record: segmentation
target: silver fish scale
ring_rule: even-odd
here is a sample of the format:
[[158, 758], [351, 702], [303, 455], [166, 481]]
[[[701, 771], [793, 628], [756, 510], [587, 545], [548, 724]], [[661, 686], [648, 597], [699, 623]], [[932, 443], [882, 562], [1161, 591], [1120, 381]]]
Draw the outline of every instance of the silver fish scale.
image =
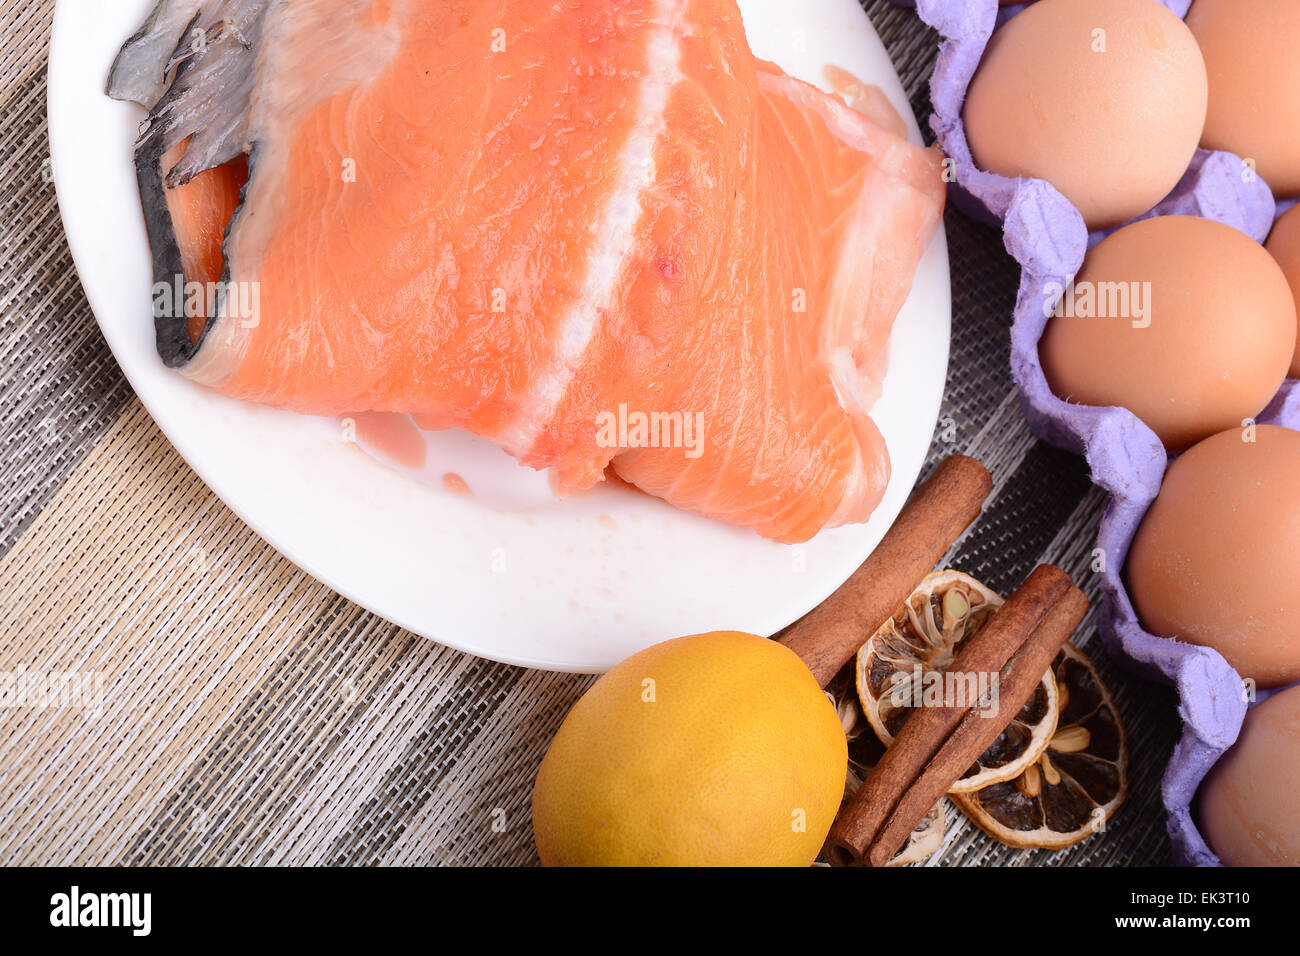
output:
[[[258, 42], [270, 0], [223, 0], [201, 4], [193, 0], [161, 0], [140, 31], [121, 50], [109, 81], [109, 94], [138, 101], [151, 109], [142, 127], [136, 150], [162, 153], [189, 139], [184, 155], [165, 175], [168, 188], [184, 185], [202, 171], [222, 165], [250, 149], [247, 133], [250, 98], [256, 70]], [[171, 78], [162, 94], [152, 103], [154, 77]]]
[[120, 100], [134, 102], [148, 110], [166, 93], [168, 82], [169, 62], [186, 28], [197, 16], [202, 0], [159, 0], [139, 30], [126, 41], [115, 58], [110, 74], [106, 91], [110, 97]]

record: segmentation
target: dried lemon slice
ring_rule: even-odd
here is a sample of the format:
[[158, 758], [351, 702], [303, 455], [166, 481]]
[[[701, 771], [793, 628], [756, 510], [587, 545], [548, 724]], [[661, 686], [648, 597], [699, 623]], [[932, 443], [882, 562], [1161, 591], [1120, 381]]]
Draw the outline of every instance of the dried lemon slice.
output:
[[1062, 700], [1059, 725], [1046, 751], [1015, 780], [992, 785], [976, 792], [953, 795], [954, 801], [973, 822], [995, 839], [1012, 846], [1028, 848], [1064, 848], [1103, 828], [1126, 796], [1127, 747], [1124, 730], [1112, 698], [1088, 657], [1067, 643], [1052, 665]]
[[[861, 709], [853, 686], [854, 668], [851, 662], [844, 667], [826, 690], [840, 717], [848, 743], [848, 769], [843, 803], [847, 803], [883, 755], [885, 747], [873, 732]], [[945, 807], [942, 799], [930, 809], [914, 829], [907, 842], [887, 865], [893, 867], [926, 862], [942, 850], [945, 832]]]
[[[856, 682], [861, 706], [881, 742], [889, 746], [917, 703], [924, 705], [931, 690], [940, 686], [936, 679], [951, 666], [958, 643], [979, 631], [1004, 602], [998, 594], [965, 573], [949, 570], [929, 574], [907, 599], [902, 608], [869, 639], [857, 655]], [[1016, 778], [1042, 755], [1055, 729], [1058, 711], [1057, 690], [1051, 671], [1044, 674], [1041, 684], [1000, 736], [949, 790], [950, 794], [977, 790], [994, 783]]]

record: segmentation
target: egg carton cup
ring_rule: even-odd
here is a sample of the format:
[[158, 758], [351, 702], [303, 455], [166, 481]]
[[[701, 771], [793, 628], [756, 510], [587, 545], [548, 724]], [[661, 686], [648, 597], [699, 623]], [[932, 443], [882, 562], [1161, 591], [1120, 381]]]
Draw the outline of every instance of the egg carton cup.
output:
[[[1024, 7], [998, 7], [996, 0], [919, 0], [910, 4], [943, 38], [931, 84], [932, 128], [952, 167], [951, 200], [967, 214], [1001, 227], [1006, 247], [1022, 268], [1011, 334], [1011, 368], [1031, 430], [1042, 440], [1086, 458], [1093, 482], [1111, 494], [1097, 537], [1104, 595], [1098, 628], [1108, 653], [1130, 671], [1176, 686], [1183, 732], [1163, 776], [1162, 794], [1175, 861], [1185, 865], [1221, 865], [1197, 829], [1191, 809], [1199, 784], [1222, 753], [1235, 741], [1248, 707], [1242, 679], [1216, 650], [1150, 634], [1141, 625], [1122, 578], [1125, 559], [1141, 519], [1157, 495], [1169, 460], [1158, 437], [1127, 408], [1074, 405], [1058, 399], [1047, 384], [1037, 347], [1056, 302], [1082, 264], [1086, 251], [1108, 233], [1089, 233], [1078, 210], [1048, 182], [1028, 178], [1012, 179], [978, 169], [973, 161], [961, 115], [967, 89], [993, 32]], [[1268, 188], [1237, 155], [1199, 149], [1173, 193], [1139, 219], [1165, 215], [1195, 215], [1231, 225], [1262, 243], [1280, 210]], [[1279, 424], [1300, 430], [1300, 383], [1291, 379], [1257, 420], [1261, 424]], [[1180, 18], [1185, 16], [1192, 0], [1162, 0]]]

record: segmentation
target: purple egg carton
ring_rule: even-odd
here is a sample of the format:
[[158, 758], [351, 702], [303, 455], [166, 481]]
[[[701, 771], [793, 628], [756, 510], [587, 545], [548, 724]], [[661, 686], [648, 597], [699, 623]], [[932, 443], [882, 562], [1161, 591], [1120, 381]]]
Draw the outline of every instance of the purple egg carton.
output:
[[[1157, 436], [1128, 409], [1068, 404], [1051, 393], [1040, 363], [1038, 344], [1053, 306], [1079, 268], [1087, 250], [1107, 233], [1089, 234], [1077, 209], [1049, 183], [1034, 179], [1011, 179], [977, 169], [973, 161], [961, 115], [966, 92], [992, 33], [1025, 6], [999, 7], [996, 0], [918, 0], [906, 3], [944, 37], [931, 83], [932, 127], [955, 172], [950, 200], [970, 216], [1002, 227], [1006, 248], [1022, 268], [1011, 334], [1011, 368], [1030, 427], [1043, 441], [1086, 457], [1093, 481], [1112, 495], [1099, 530], [1098, 546], [1104, 555], [1099, 631], [1109, 654], [1135, 672], [1176, 686], [1183, 731], [1163, 777], [1162, 792], [1175, 859], [1183, 865], [1221, 865], [1197, 828], [1191, 808], [1199, 784], [1221, 754], [1235, 741], [1248, 708], [1241, 678], [1216, 650], [1150, 634], [1142, 627], [1122, 579], [1124, 563], [1138, 525], [1157, 494], [1169, 460]], [[1233, 226], [1262, 243], [1281, 209], [1264, 182], [1247, 171], [1242, 159], [1229, 153], [1199, 150], [1174, 192], [1141, 218], [1172, 214], [1201, 216]], [[1290, 380], [1257, 421], [1300, 429], [1300, 382]], [[1192, 0], [1160, 0], [1178, 16], [1185, 16]]]

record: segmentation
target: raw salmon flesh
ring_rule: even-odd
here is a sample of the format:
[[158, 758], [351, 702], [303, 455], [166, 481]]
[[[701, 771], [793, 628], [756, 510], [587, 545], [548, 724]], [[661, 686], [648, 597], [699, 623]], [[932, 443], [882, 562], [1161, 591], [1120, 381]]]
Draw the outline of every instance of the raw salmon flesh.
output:
[[[612, 469], [620, 478], [676, 506], [790, 543], [872, 514], [889, 480], [889, 453], [868, 412], [878, 393], [892, 324], [941, 217], [945, 194], [939, 157], [750, 53], [736, 0], [162, 0], [115, 62], [108, 93], [149, 109], [136, 150], [137, 175], [155, 268], [155, 319], [160, 357], [183, 375], [232, 397], [322, 416], [365, 411], [409, 413], [425, 429], [468, 429], [571, 489], [590, 488]], [[667, 426], [698, 421], [703, 438], [693, 447], [599, 424], [638, 413]], [[206, 297], [158, 295], [208, 285]]]

